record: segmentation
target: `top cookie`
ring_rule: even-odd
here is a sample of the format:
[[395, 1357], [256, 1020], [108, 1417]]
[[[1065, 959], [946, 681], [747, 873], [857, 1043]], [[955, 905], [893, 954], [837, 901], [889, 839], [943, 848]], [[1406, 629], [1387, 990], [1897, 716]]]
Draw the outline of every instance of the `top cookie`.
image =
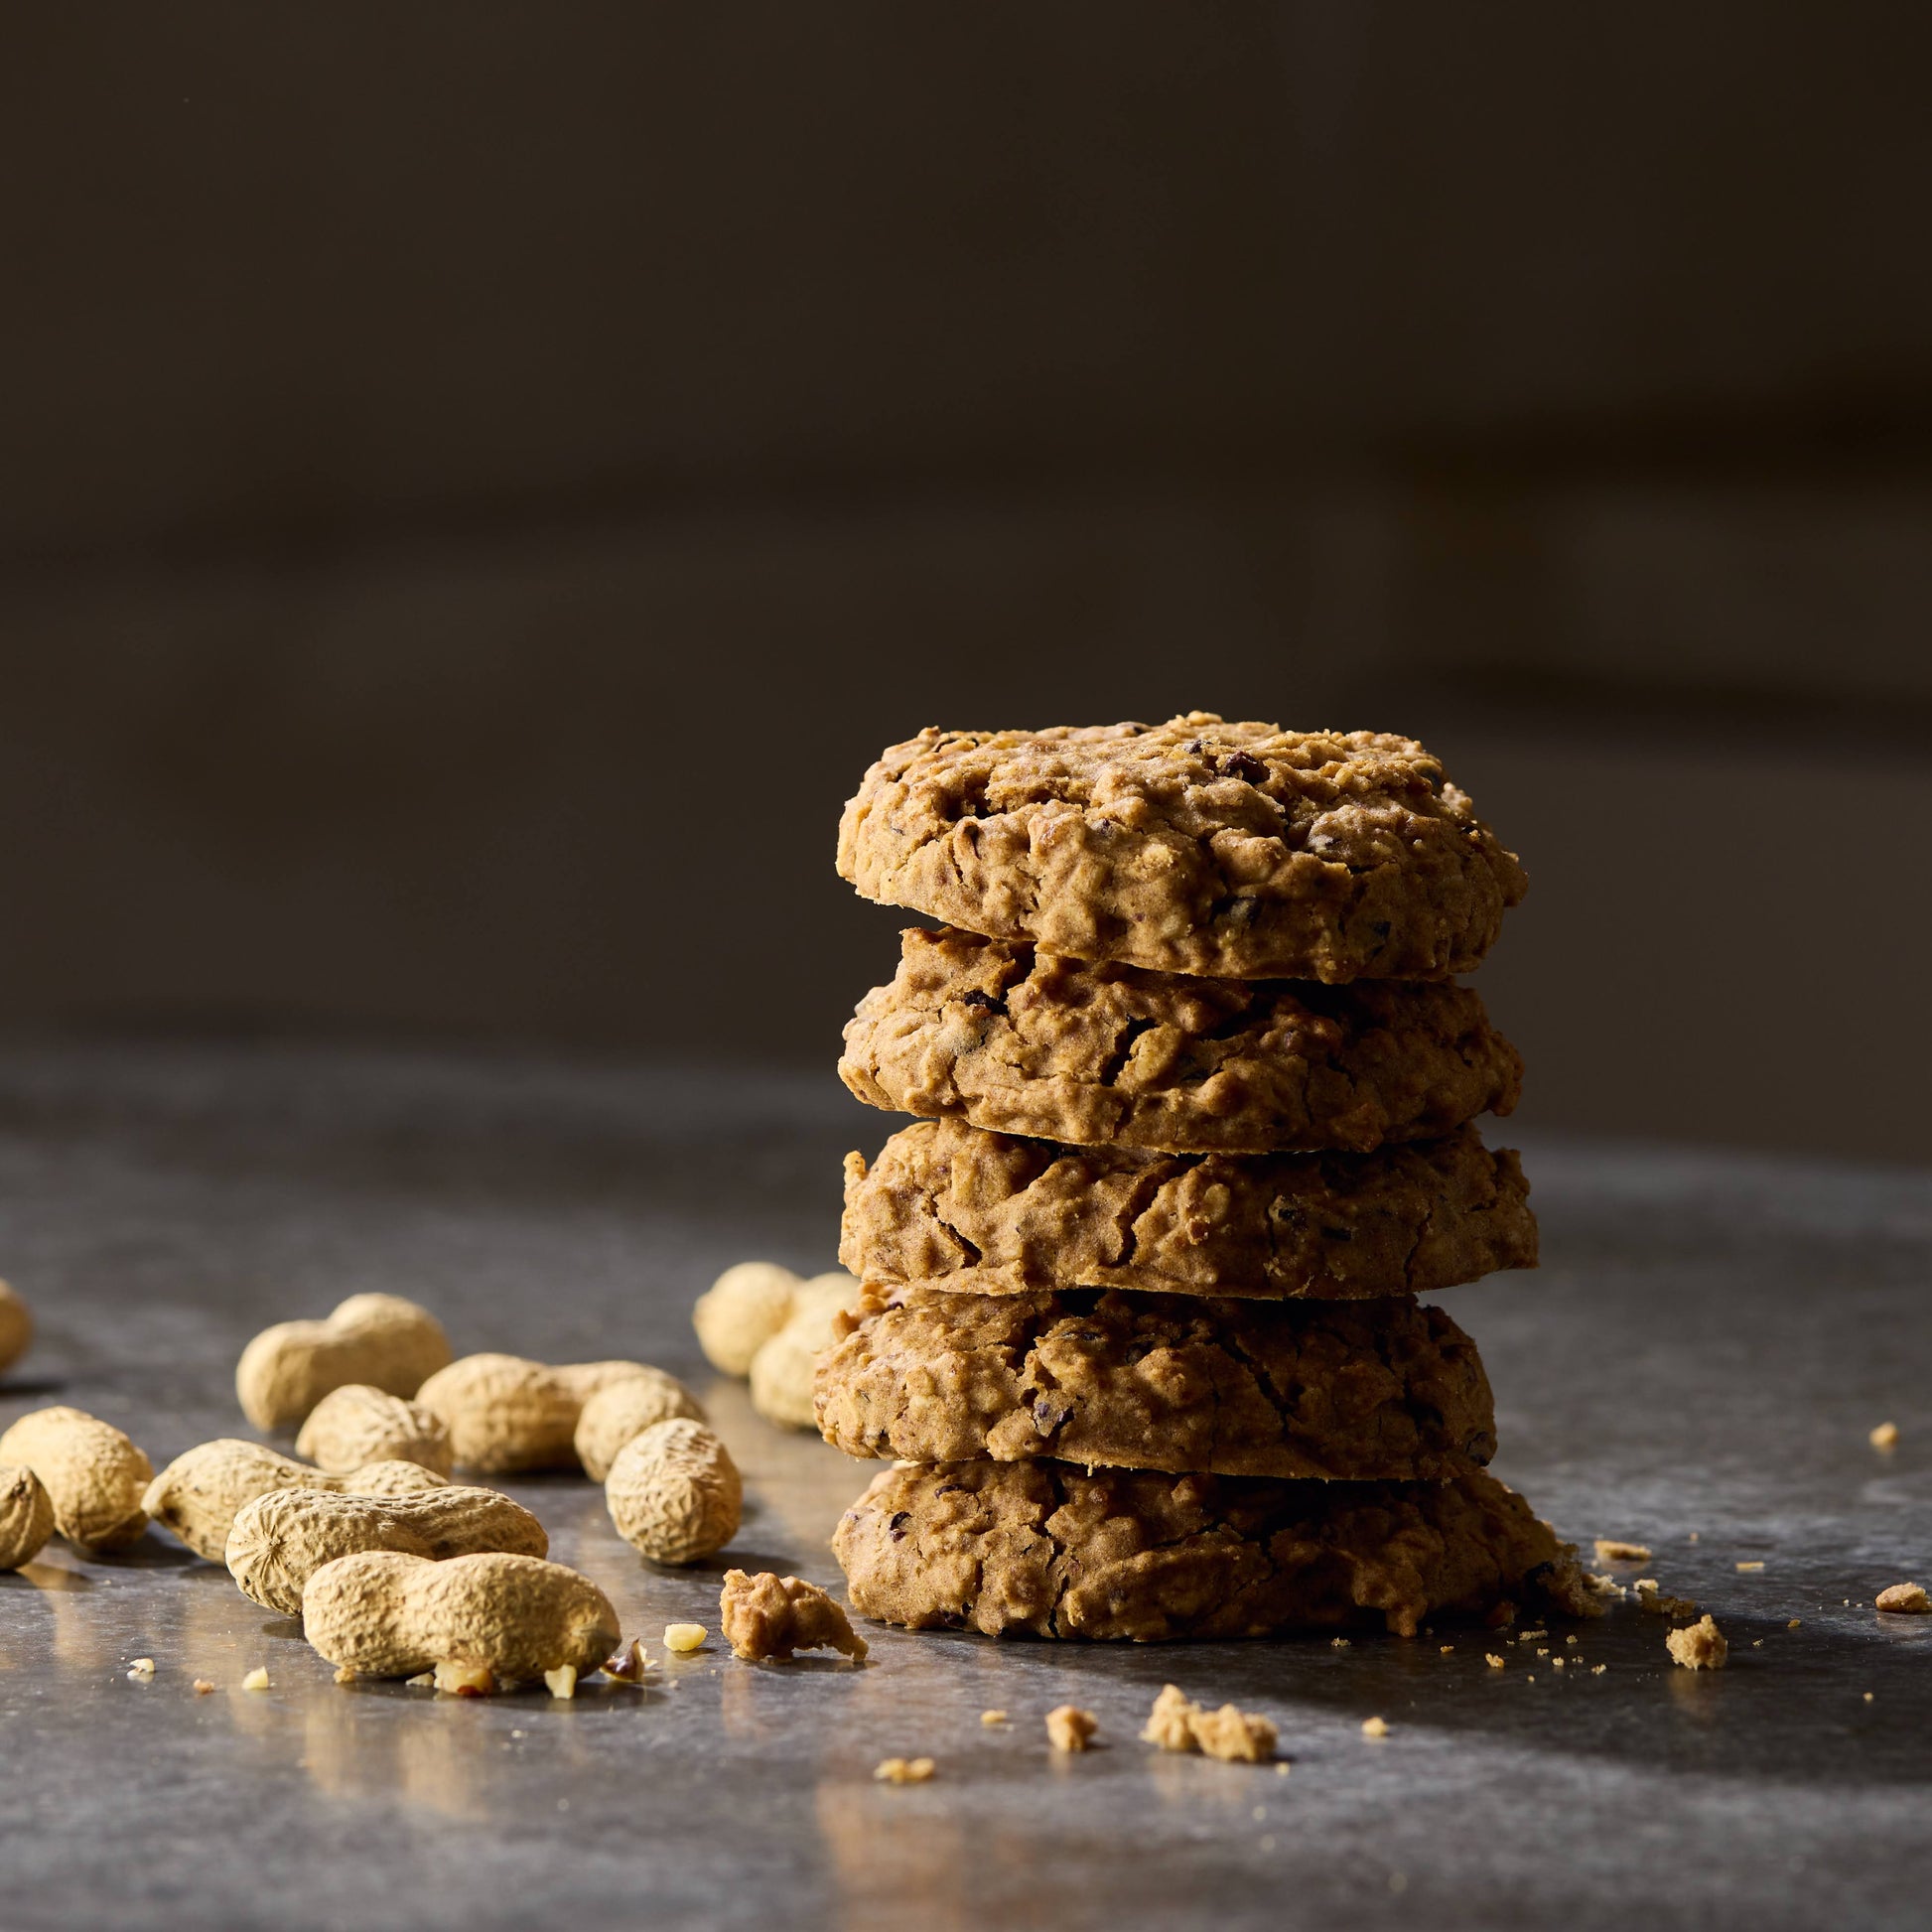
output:
[[1193, 712], [1165, 724], [997, 732], [926, 732], [888, 751], [869, 771], [841, 820], [837, 870], [862, 893], [996, 938], [1031, 941], [1048, 952], [1224, 978], [1440, 979], [1474, 969], [1527, 886], [1523, 871], [1420, 744], [1379, 733], [1300, 733]]

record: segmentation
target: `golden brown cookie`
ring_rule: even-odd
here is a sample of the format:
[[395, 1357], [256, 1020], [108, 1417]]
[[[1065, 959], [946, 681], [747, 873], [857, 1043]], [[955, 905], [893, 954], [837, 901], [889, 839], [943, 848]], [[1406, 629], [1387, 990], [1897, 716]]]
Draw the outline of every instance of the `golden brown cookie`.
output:
[[1504, 910], [1524, 897], [1526, 876], [1431, 755], [1412, 740], [1379, 733], [1294, 732], [1192, 712], [1164, 724], [998, 732], [929, 730], [887, 751], [868, 772], [841, 819], [837, 870], [863, 894], [975, 931], [1085, 959], [1115, 959], [1163, 971], [1241, 978], [1441, 979], [1473, 969], [1497, 935]]
[[1439, 1289], [1500, 1269], [1535, 1266], [1538, 1239], [1518, 1159], [1512, 1150], [1489, 1151], [1471, 1126], [1446, 1137], [1373, 1152], [1249, 1157], [1166, 1155], [1125, 1148], [1074, 1148], [941, 1121], [917, 1123], [891, 1137], [873, 1166], [849, 1154], [840, 1261], [874, 1287], [930, 1286], [987, 1294], [1085, 1286], [1241, 1297], [1354, 1300]]
[[1571, 1550], [1510, 1490], [1482, 1471], [1447, 1483], [1345, 1484], [1079, 1469], [1061, 1462], [979, 1462], [886, 1469], [844, 1516], [833, 1541], [854, 1607], [865, 1616], [909, 1627], [965, 1627], [988, 1633], [1103, 1639], [1232, 1638], [1375, 1626], [1412, 1636], [1427, 1616], [1492, 1613], [1501, 1603], [1530, 1601], [1577, 1615], [1593, 1612]]
[[996, 1297], [919, 1289], [878, 1305], [819, 1361], [816, 1416], [825, 1439], [848, 1453], [927, 1462], [1051, 1457], [1082, 1465], [1292, 1478], [1400, 1480], [1440, 1478], [1487, 1462], [1495, 1448], [1492, 1394], [1474, 1345], [1443, 1311], [1403, 1299], [1360, 1303], [1263, 1302], [1080, 1290]]
[[1516, 1050], [1490, 1026], [1479, 995], [1453, 984], [1365, 981], [1331, 989], [1310, 981], [1215, 980], [1070, 958], [950, 928], [935, 931], [903, 931], [900, 965], [893, 982], [868, 994], [847, 1029], [839, 1072], [855, 1096], [881, 1108], [1078, 1144], [1117, 1144], [1170, 1152], [1261, 1153], [1334, 1148], [1358, 1151], [1447, 1133], [1484, 1111], [1507, 1114], [1520, 1096], [1522, 1065]]

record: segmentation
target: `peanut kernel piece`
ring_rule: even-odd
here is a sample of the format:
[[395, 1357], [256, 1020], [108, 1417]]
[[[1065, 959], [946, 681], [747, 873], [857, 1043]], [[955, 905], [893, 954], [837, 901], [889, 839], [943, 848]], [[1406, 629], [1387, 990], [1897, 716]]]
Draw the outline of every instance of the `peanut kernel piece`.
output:
[[156, 1670], [155, 1660], [149, 1657], [138, 1657], [132, 1661], [126, 1675], [130, 1681], [143, 1681], [150, 1680], [154, 1677]]
[[261, 1692], [271, 1689], [270, 1679], [265, 1667], [257, 1666], [246, 1673], [241, 1682], [241, 1687], [244, 1691]]
[[936, 1768], [935, 1762], [929, 1755], [914, 1758], [893, 1757], [882, 1760], [873, 1773], [875, 1780], [897, 1784], [920, 1783], [931, 1780]]
[[493, 1673], [488, 1667], [446, 1660], [437, 1664], [431, 1676], [434, 1687], [439, 1693], [472, 1697], [488, 1696], [496, 1690], [496, 1683]]
[[214, 1692], [217, 1687], [212, 1681], [198, 1677], [193, 1682], [193, 1691], [196, 1696], [206, 1696]]
[[1736, 1562], [1734, 1566], [1736, 1572], [1741, 1573], [1761, 1572], [1766, 1568], [1764, 1560], [1745, 1560]]
[[1007, 1724], [1009, 1720], [1009, 1712], [999, 1709], [990, 1709], [982, 1712], [980, 1722], [983, 1726], [991, 1727]]
[[1898, 1445], [1900, 1433], [1895, 1423], [1888, 1421], [1880, 1424], [1870, 1431], [1868, 1440], [1873, 1448], [1883, 1450], [1893, 1449]]
[[1389, 1735], [1392, 1727], [1381, 1716], [1373, 1716], [1362, 1722], [1361, 1729], [1364, 1736], [1373, 1739], [1379, 1739]]
[[561, 1701], [574, 1701], [579, 1673], [574, 1665], [566, 1664], [544, 1673], [544, 1682], [552, 1698]]
[[693, 1622], [679, 1622], [666, 1625], [663, 1634], [663, 1642], [667, 1650], [677, 1654], [688, 1654], [701, 1648], [706, 1641], [708, 1633], [704, 1625]]

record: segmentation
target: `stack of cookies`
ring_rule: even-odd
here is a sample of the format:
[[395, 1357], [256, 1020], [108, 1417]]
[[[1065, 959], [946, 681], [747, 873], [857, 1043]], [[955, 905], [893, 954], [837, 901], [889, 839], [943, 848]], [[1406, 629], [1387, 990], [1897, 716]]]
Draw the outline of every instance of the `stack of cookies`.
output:
[[849, 1157], [841, 1261], [866, 1284], [866, 1304], [817, 1370], [817, 1416], [825, 1438], [852, 1454], [893, 1460], [841, 1522], [835, 1544], [857, 1609], [891, 1623], [1098, 1638], [1239, 1637], [1378, 1622], [1407, 1635], [1436, 1613], [1504, 1615], [1532, 1594], [1586, 1608], [1568, 1548], [1484, 1467], [1495, 1448], [1491, 1394], [1473, 1343], [1417, 1295], [1536, 1261], [1536, 1230], [1516, 1155], [1486, 1147], [1472, 1120], [1515, 1104], [1521, 1061], [1456, 975], [1476, 966], [1525, 887], [1524, 873], [1421, 746], [1393, 735], [1291, 732], [1194, 713], [1162, 726], [920, 735], [874, 764], [841, 824], [838, 870], [866, 896], [949, 922], [904, 932], [897, 975], [859, 1005], [839, 1070], [862, 1100], [916, 1117], [871, 1164]]

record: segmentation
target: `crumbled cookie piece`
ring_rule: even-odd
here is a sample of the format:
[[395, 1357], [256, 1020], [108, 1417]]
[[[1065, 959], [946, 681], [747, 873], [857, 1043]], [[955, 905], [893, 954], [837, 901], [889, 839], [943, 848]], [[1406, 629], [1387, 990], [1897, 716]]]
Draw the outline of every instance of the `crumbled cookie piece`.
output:
[[856, 1663], [865, 1659], [869, 1645], [854, 1632], [842, 1606], [820, 1587], [794, 1577], [780, 1578], [770, 1572], [752, 1575], [733, 1568], [725, 1577], [720, 1601], [722, 1629], [736, 1656], [743, 1660], [787, 1659], [800, 1650], [834, 1648]]
[[1506, 1666], [1506, 1659], [1492, 1652], [1485, 1654], [1485, 1663], [1490, 1668], [1502, 1671]]
[[1383, 1738], [1390, 1734], [1392, 1727], [1381, 1716], [1372, 1716], [1362, 1722], [1361, 1729], [1364, 1736], [1373, 1739]]
[[1640, 1579], [1632, 1586], [1641, 1610], [1645, 1613], [1672, 1618], [1697, 1616], [1700, 1607], [1694, 1600], [1662, 1593], [1655, 1579]]
[[1634, 1542], [1609, 1538], [1595, 1538], [1594, 1549], [1597, 1561], [1604, 1563], [1645, 1563], [1651, 1560], [1653, 1553], [1649, 1547]]
[[936, 1768], [935, 1760], [926, 1755], [908, 1759], [900, 1755], [881, 1760], [874, 1772], [874, 1780], [897, 1784], [921, 1783], [932, 1779]]
[[1052, 1749], [1063, 1752], [1084, 1752], [1098, 1729], [1098, 1721], [1091, 1712], [1069, 1705], [1063, 1705], [1047, 1713], [1045, 1726]]
[[1277, 1741], [1277, 1727], [1265, 1718], [1242, 1712], [1230, 1703], [1213, 1712], [1188, 1700], [1174, 1685], [1167, 1685], [1156, 1700], [1141, 1738], [1174, 1753], [1198, 1752], [1226, 1760], [1261, 1762], [1274, 1757]]
[[1727, 1644], [1713, 1617], [1707, 1612], [1697, 1624], [1667, 1632], [1665, 1645], [1675, 1663], [1690, 1670], [1725, 1668], [1727, 1656]]
[[1872, 1447], [1881, 1449], [1890, 1449], [1895, 1448], [1899, 1441], [1900, 1433], [1895, 1423], [1887, 1421], [1873, 1428], [1869, 1433], [1869, 1441]]
[[1901, 1583], [1889, 1587], [1879, 1592], [1875, 1600], [1875, 1607], [1881, 1611], [1902, 1614], [1925, 1614], [1932, 1610], [1932, 1599], [1923, 1586], [1915, 1583]]
[[217, 1687], [211, 1680], [198, 1677], [193, 1681], [192, 1690], [197, 1697], [212, 1694]]

